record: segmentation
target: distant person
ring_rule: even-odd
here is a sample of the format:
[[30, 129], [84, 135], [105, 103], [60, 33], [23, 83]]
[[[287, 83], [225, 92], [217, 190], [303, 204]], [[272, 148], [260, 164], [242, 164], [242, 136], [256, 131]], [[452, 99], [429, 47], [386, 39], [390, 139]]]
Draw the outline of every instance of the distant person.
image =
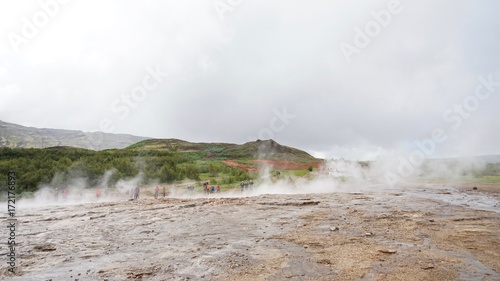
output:
[[59, 193], [59, 189], [56, 187], [54, 190], [54, 200], [57, 201], [58, 201]]
[[220, 187], [221, 186], [217, 185], [216, 190], [217, 193], [220, 193]]
[[212, 185], [210, 188], [210, 193], [214, 193], [215, 189], [216, 188]]
[[64, 188], [62, 192], [62, 196], [64, 200], [66, 200], [68, 193], [68, 189], [66, 188]]
[[163, 197], [166, 197], [166, 186], [163, 186]]
[[159, 191], [159, 186], [156, 186], [154, 190], [154, 198], [157, 199], [158, 199]]
[[101, 190], [98, 186], [96, 189], [96, 196], [98, 199], [101, 195]]
[[134, 193], [134, 200], [138, 200], [140, 192], [140, 190], [138, 186], [136, 188], [135, 186]]
[[240, 187], [242, 192], [244, 191], [244, 183], [242, 180], [240, 183]]

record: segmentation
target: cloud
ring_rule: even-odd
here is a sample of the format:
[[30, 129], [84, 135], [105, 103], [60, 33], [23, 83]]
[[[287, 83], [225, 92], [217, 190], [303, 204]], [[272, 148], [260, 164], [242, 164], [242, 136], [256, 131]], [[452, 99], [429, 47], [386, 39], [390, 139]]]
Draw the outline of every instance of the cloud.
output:
[[[0, 96], [0, 119], [25, 125], [70, 129], [100, 130], [100, 120], [111, 119], [114, 132], [165, 138], [172, 137], [195, 141], [220, 141], [242, 143], [270, 126], [274, 110], [285, 108], [296, 116], [284, 129], [273, 133], [273, 138], [279, 142], [330, 157], [336, 155], [371, 158], [381, 153], [395, 149], [410, 149], [413, 140], [427, 137], [434, 128], [450, 126], [442, 118], [445, 111], [474, 92], [479, 76], [493, 75], [500, 81], [499, 29], [500, 21], [494, 12], [500, 8], [496, 1], [486, 1], [480, 5], [462, 1], [442, 1], [435, 3], [397, 0], [401, 8], [370, 42], [348, 61], [339, 46], [343, 42], [353, 45], [356, 28], [364, 29], [380, 11], [388, 9], [391, 1], [245, 1], [225, 12], [221, 22], [212, 2], [193, 1], [108, 1], [67, 1], [44, 27], [15, 54], [7, 35], [12, 32], [21, 34], [24, 17], [31, 20], [35, 12], [42, 10], [38, 2], [22, 3], [8, 2], [0, 4], [0, 33], [5, 34], [0, 41]], [[474, 154], [500, 153], [495, 123], [498, 118], [499, 89], [450, 137], [450, 141], [436, 151], [436, 156], [456, 155], [463, 151]], [[112, 104], [142, 83], [148, 68], [157, 66], [170, 74], [123, 118], [112, 109]]]

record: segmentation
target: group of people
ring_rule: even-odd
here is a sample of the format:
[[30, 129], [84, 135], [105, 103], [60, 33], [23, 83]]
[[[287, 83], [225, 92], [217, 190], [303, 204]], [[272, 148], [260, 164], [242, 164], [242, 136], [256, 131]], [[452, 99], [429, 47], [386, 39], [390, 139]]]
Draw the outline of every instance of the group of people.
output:
[[[159, 195], [160, 187], [158, 186], [156, 186], [154, 190], [154, 198], [157, 199], [158, 199]], [[167, 195], [167, 187], [165, 186], [163, 186], [162, 189], [163, 192], [162, 193], [163, 197], [166, 197]]]
[[[53, 189], [54, 201], [58, 201], [60, 196], [64, 200], [68, 199], [69, 193], [69, 189], [66, 187], [57, 187]], [[106, 188], [96, 187], [95, 190], [95, 194], [96, 198], [98, 198], [103, 197], [101, 196], [108, 197], [109, 195], [109, 188], [105, 187]], [[73, 196], [77, 198], [82, 199], [84, 194], [83, 193], [84, 189], [79, 189], [79, 193], [75, 194], [76, 192], [74, 189], [72, 192]]]
[[242, 192], [248, 189], [251, 189], [253, 186], [253, 181], [251, 180], [247, 181], [241, 181], [240, 186]]
[[219, 185], [215, 186], [214, 185], [210, 185], [208, 181], [207, 181], [203, 183], [204, 191], [206, 194], [213, 193], [215, 192], [220, 193], [221, 190]]
[[[161, 187], [158, 185], [153, 188], [154, 194], [154, 198], [157, 199], [161, 196], [165, 197], [171, 193], [175, 195], [175, 186], [171, 188], [170, 193], [168, 189], [165, 185]], [[220, 193], [222, 188], [218, 185], [210, 185], [209, 181], [205, 181], [203, 184], [203, 189], [204, 193], [208, 194], [215, 193]], [[241, 181], [240, 186], [242, 192], [249, 189], [253, 188], [253, 183], [252, 179], [247, 181]], [[131, 191], [131, 195], [135, 201], [138, 199], [140, 190], [138, 186]], [[187, 188], [188, 193], [193, 194], [195, 187], [194, 185], [189, 185], [185, 188]], [[160, 195], [160, 191], [162, 191], [161, 193]]]
[[[170, 193], [166, 185], [161, 187], [158, 185], [154, 187], [154, 198], [157, 199], [160, 197], [160, 191], [162, 191], [161, 196], [165, 197], [171, 193], [174, 195], [176, 194], [175, 186], [171, 187]], [[203, 190], [205, 194], [217, 193], [221, 193], [221, 187], [218, 185], [210, 185], [209, 181], [205, 181], [203, 184]], [[60, 193], [63, 200], [67, 199], [69, 193], [68, 188], [55, 188], [54, 191], [55, 200], [57, 201], [59, 197]], [[95, 194], [96, 198], [100, 198], [104, 192], [104, 197], [108, 197], [109, 192], [109, 188], [105, 188], [95, 187]], [[134, 200], [138, 200], [140, 193], [140, 189], [137, 185], [137, 187], [130, 189], [129, 192], [130, 197]], [[253, 187], [253, 183], [252, 179], [248, 181], [241, 181], [240, 186], [242, 192]], [[191, 194], [194, 192], [195, 186], [191, 184], [186, 187], [189, 194]], [[84, 195], [80, 191], [80, 196]]]
[[63, 188], [55, 188], [54, 193], [54, 197], [55, 201], [58, 201], [59, 197], [59, 194], [61, 194], [63, 200], [66, 200], [69, 192], [68, 190], [69, 189], [65, 187]]

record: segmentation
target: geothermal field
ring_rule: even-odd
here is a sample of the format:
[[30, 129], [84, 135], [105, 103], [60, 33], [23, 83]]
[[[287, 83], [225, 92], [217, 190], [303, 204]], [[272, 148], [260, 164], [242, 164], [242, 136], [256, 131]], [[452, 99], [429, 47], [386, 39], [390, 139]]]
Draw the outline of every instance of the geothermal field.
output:
[[424, 281], [500, 281], [500, 0], [475, 1], [349, 0], [245, 0], [132, 0], [86, 1], [54, 0], [4, 1], [0, 1], [0, 205], [0, 281], [134, 281], [138, 280], [211, 281]]
[[[8, 273], [6, 261], [1, 263], [0, 271], [2, 280], [500, 280], [500, 186], [496, 184], [474, 184], [454, 185], [438, 183], [426, 184], [407, 184], [391, 188], [375, 185], [359, 187], [338, 185], [328, 193], [318, 187], [329, 183], [324, 182], [310, 188], [288, 190], [278, 184], [271, 186], [257, 186], [252, 190], [236, 190], [207, 195], [199, 193], [154, 199], [149, 188], [142, 191], [138, 200], [132, 200], [126, 195], [111, 193], [108, 198], [88, 199], [84, 202], [20, 203], [17, 211], [18, 227], [16, 231], [17, 257], [16, 274]], [[2, 256], [6, 257], [7, 251], [2, 246]]]

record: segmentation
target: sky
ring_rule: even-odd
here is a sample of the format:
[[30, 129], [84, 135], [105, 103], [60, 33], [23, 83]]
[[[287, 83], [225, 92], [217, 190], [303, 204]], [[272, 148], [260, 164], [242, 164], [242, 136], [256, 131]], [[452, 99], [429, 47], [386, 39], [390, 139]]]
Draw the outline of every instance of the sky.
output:
[[29, 1], [0, 1], [0, 120], [26, 126], [128, 134], [158, 138], [177, 138], [190, 141], [242, 143], [258, 139], [273, 139], [279, 143], [305, 150], [318, 157], [375, 160], [396, 153], [419, 151], [429, 158], [500, 154], [500, 16], [500, 2], [495, 0], [385, 1], [317, 0], [221, 0], [145, 1], [49, 0]]

